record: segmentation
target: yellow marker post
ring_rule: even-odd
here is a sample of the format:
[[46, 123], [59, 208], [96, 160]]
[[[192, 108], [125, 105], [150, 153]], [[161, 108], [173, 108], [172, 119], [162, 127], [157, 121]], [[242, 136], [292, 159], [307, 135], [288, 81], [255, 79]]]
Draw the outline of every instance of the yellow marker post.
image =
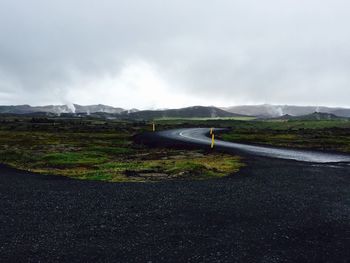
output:
[[211, 148], [214, 148], [214, 141], [215, 141], [214, 137], [214, 133], [213, 132], [212, 137]]
[[152, 129], [154, 133], [155, 130], [155, 123], [152, 123]]
[[213, 128], [210, 128], [210, 135], [214, 134], [213, 133]]

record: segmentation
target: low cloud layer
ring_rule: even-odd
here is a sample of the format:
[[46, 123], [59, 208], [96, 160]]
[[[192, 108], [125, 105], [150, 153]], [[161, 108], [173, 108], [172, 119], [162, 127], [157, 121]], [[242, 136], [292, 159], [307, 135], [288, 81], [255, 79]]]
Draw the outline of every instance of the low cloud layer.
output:
[[34, 0], [1, 0], [0, 5], [0, 104], [21, 104], [26, 103], [35, 105], [65, 103], [73, 102], [83, 104], [103, 103], [126, 108], [151, 108], [178, 107], [195, 104], [224, 106], [249, 103], [304, 104], [338, 106], [350, 106], [350, 74], [350, 36], [347, 27], [350, 23], [348, 12], [350, 5], [349, 1], [333, 0], [303, 0], [269, 0], [265, 1], [251, 0], [186, 1], [182, 0], [173, 1], [149, 0], [111, 1], [67, 0], [54, 1]]

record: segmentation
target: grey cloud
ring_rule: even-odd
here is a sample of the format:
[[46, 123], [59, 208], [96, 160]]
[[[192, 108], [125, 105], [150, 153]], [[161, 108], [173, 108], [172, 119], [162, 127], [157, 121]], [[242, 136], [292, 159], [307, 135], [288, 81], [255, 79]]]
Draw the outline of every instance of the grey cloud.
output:
[[[70, 89], [85, 89], [74, 85], [82, 79], [86, 82], [90, 79], [95, 81], [106, 76], [118, 77], [131, 59], [142, 60], [154, 66], [159, 74], [168, 83], [166, 93], [180, 93], [186, 96], [200, 98], [203, 104], [210, 104], [213, 96], [226, 105], [241, 103], [265, 103], [316, 104], [349, 106], [350, 93], [346, 91], [350, 83], [349, 69], [350, 47], [350, 36], [346, 29], [350, 19], [347, 13], [350, 5], [347, 1], [336, 0], [282, 1], [275, 0], [261, 1], [255, 0], [183, 1], [140, 0], [120, 1], [104, 0], [100, 1], [74, 0], [49, 1], [37, 0], [3, 0], [0, 4], [0, 103], [18, 103], [45, 104], [73, 100], [77, 103], [85, 103], [78, 97], [69, 97]], [[88, 89], [91, 98], [103, 104], [105, 97], [95, 98], [94, 90]], [[146, 105], [134, 105], [131, 96], [128, 107], [142, 107]], [[129, 91], [116, 87], [116, 93]], [[147, 87], [151, 93], [153, 87]], [[135, 99], [139, 104], [141, 99]]]

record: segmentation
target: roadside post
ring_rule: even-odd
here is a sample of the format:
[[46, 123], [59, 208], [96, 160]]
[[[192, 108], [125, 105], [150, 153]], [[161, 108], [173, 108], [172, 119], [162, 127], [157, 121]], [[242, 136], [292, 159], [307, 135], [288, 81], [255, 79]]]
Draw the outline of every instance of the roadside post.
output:
[[213, 128], [210, 128], [210, 135], [214, 134], [213, 133]]
[[154, 133], [155, 130], [155, 123], [153, 122], [152, 125], [152, 129]]
[[214, 133], [212, 133], [212, 137], [211, 148], [214, 148], [214, 144], [215, 138], [214, 137]]

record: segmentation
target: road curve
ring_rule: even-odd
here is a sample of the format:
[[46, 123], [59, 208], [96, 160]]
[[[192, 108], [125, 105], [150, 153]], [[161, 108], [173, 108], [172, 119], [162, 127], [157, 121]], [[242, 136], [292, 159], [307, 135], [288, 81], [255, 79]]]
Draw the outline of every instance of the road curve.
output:
[[[318, 152], [316, 151], [301, 150], [287, 149], [264, 146], [256, 146], [239, 143], [235, 143], [224, 141], [219, 140], [215, 140], [215, 146], [228, 149], [235, 149], [239, 151], [254, 155], [283, 159], [293, 160], [306, 162], [319, 163], [337, 163], [341, 162], [350, 163], [350, 155], [342, 154]], [[158, 135], [165, 138], [185, 142], [194, 143], [200, 145], [211, 145], [211, 138], [208, 137], [209, 132], [209, 128], [185, 128], [183, 129], [177, 129], [162, 131], [158, 132]]]

